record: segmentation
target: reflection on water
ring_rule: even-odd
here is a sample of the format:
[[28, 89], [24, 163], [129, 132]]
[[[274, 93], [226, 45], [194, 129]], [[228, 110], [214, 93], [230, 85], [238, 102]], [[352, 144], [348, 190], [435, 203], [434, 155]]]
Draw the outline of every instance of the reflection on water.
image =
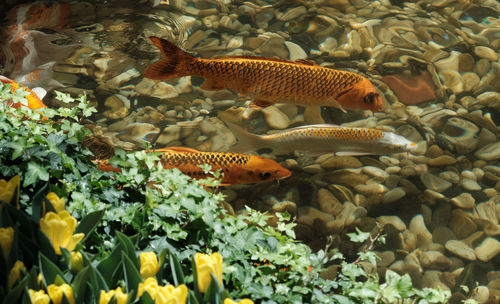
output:
[[[274, 158], [293, 171], [293, 176], [281, 182], [229, 187], [222, 190], [236, 211], [245, 205], [273, 212], [286, 210], [297, 217], [297, 235], [315, 249], [323, 247], [327, 235], [334, 235], [339, 247], [346, 250], [345, 233], [357, 226], [366, 231], [376, 229], [376, 222], [383, 226], [389, 241], [381, 254], [383, 266], [411, 274], [415, 282], [424, 286], [440, 286], [457, 291], [459, 284], [473, 286], [478, 271], [488, 276], [480, 282], [490, 287], [490, 295], [500, 295], [498, 268], [500, 256], [500, 163], [499, 121], [500, 117], [500, 4], [494, 0], [474, 1], [365, 1], [361, 0], [341, 1], [152, 1], [54, 2], [25, 4], [10, 11], [6, 19], [1, 41], [1, 74], [25, 83], [75, 94], [86, 93], [100, 111], [88, 125], [95, 133], [108, 139], [117, 147], [128, 150], [143, 149], [146, 142], [153, 147], [185, 146], [207, 151], [229, 151], [236, 139], [221, 120], [243, 125], [249, 132], [261, 134], [289, 127], [326, 122], [355, 127], [373, 127], [397, 133], [418, 143], [417, 153], [380, 156], [289, 155], [285, 157], [265, 156]], [[146, 66], [160, 58], [160, 53], [149, 41], [148, 36], [162, 36], [198, 56], [245, 55], [269, 56], [292, 60], [307, 59], [323, 66], [356, 72], [370, 79], [385, 100], [382, 112], [351, 111], [346, 114], [335, 108], [309, 108], [279, 103], [262, 111], [247, 109], [248, 99], [228, 90], [200, 90], [201, 78], [187, 77], [166, 81], [155, 81], [142, 77]], [[54, 106], [58, 105], [49, 97], [45, 103]]]

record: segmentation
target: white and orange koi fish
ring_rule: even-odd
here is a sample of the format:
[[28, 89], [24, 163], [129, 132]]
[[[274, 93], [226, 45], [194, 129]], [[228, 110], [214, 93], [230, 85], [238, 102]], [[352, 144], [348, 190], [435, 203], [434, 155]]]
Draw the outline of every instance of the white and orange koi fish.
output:
[[261, 135], [251, 134], [239, 126], [229, 122], [225, 122], [229, 127], [238, 140], [237, 144], [229, 149], [233, 152], [243, 153], [241, 152], [256, 151], [262, 149], [272, 149], [273, 154], [279, 155], [292, 153], [296, 151], [314, 155], [333, 152], [337, 155], [387, 155], [392, 153], [409, 152], [415, 151], [417, 144], [401, 136], [394, 133], [371, 128], [356, 128], [346, 127], [330, 124], [308, 125], [285, 130], [269, 135]]

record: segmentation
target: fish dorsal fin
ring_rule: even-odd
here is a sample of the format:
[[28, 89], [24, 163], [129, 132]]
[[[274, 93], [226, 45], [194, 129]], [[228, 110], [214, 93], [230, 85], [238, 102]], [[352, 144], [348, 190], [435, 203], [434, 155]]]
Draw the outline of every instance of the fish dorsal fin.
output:
[[165, 148], [150, 150], [148, 152], [176, 152], [193, 153], [197, 153], [201, 152], [197, 150], [192, 148], [184, 147], [167, 147]]
[[47, 92], [44, 88], [40, 87], [36, 87], [32, 89], [31, 89], [38, 97], [41, 100], [46, 96]]
[[305, 129], [312, 128], [346, 128], [335, 124], [315, 124], [313, 125], [306, 125], [300, 126], [285, 130], [283, 131], [288, 131]]
[[296, 61], [292, 61], [283, 59], [270, 57], [250, 56], [223, 56], [219, 57], [215, 57], [211, 59], [215, 59], [217, 60], [232, 59], [243, 59], [252, 60], [271, 61], [285, 63], [291, 64], [304, 65], [312, 66], [313, 65], [317, 65], [313, 62], [308, 60], [304, 60], [300, 59]]
[[306, 65], [310, 65], [313, 66], [317, 65], [316, 63], [310, 60], [304, 59], [298, 59], [294, 62]]

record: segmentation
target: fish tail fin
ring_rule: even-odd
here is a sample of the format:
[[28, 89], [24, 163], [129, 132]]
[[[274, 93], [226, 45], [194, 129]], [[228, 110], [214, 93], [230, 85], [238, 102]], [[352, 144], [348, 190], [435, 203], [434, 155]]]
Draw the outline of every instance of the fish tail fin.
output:
[[242, 153], [251, 151], [255, 151], [268, 146], [264, 140], [258, 135], [250, 133], [241, 127], [231, 122], [225, 121], [226, 124], [233, 133], [237, 140], [236, 144], [230, 148], [231, 152], [238, 153]]
[[159, 48], [166, 58], [149, 65], [144, 72], [145, 77], [156, 80], [162, 80], [181, 77], [188, 75], [186, 65], [195, 60], [196, 58], [185, 52], [172, 43], [164, 39], [152, 36], [149, 38], [153, 44]]

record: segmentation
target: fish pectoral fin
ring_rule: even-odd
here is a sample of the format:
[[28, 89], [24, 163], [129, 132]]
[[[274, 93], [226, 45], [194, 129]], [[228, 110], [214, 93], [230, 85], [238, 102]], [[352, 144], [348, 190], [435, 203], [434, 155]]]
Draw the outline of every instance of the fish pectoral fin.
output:
[[316, 63], [310, 60], [304, 59], [299, 59], [295, 60], [296, 63], [300, 63], [301, 64], [314, 66], [317, 65]]
[[220, 90], [225, 88], [223, 84], [218, 83], [212, 79], [208, 78], [207, 77], [201, 85], [200, 88], [206, 90]]
[[375, 154], [373, 152], [357, 151], [342, 151], [340, 152], [335, 152], [335, 155], [338, 156], [360, 156], [371, 155]]
[[249, 105], [250, 108], [255, 109], [260, 109], [268, 107], [274, 104], [274, 103], [265, 100], [259, 99], [254, 99]]
[[168, 151], [178, 152], [197, 153], [201, 152], [199, 151], [198, 150], [186, 147], [168, 147], [164, 148], [151, 150], [146, 151], [149, 152], [170, 152]]

